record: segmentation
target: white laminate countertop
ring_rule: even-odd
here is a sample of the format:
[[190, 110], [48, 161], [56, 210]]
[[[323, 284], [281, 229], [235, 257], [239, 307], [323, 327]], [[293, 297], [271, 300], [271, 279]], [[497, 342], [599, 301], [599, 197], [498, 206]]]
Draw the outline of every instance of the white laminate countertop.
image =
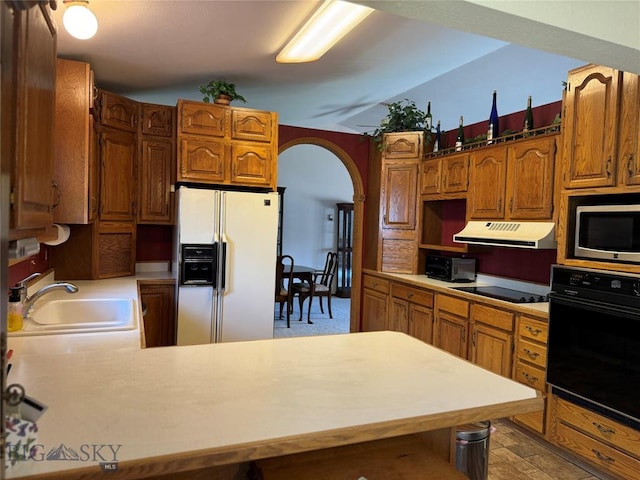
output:
[[[45, 454], [61, 444], [80, 452], [88, 445], [119, 445], [116, 456], [121, 470], [140, 468], [140, 462], [169, 462], [177, 456], [206, 459], [216, 465], [309, 449], [358, 442], [440, 428], [507, 415], [542, 409], [542, 400], [533, 389], [483, 369], [399, 332], [369, 332], [363, 333], [147, 349], [108, 349], [23, 356], [15, 360], [10, 380], [25, 385], [27, 393], [50, 407], [40, 420], [38, 442]], [[8, 472], [8, 479], [43, 473], [60, 472], [59, 478], [76, 478], [73, 469], [81, 468], [102, 475], [96, 461], [23, 461]], [[111, 450], [103, 449], [103, 457], [112, 461]]]

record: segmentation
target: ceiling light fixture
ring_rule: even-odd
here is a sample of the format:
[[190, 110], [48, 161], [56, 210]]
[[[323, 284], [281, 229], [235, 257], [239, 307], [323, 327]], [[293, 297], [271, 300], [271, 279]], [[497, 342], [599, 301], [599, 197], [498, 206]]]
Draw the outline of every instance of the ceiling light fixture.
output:
[[277, 63], [296, 63], [309, 62], [317, 60], [373, 11], [373, 9], [340, 0], [325, 0], [318, 9], [287, 44], [276, 57]]
[[98, 24], [96, 16], [88, 8], [89, 0], [62, 0], [67, 7], [63, 15], [63, 24], [68, 33], [74, 37], [81, 40], [88, 39], [94, 36], [98, 28]]

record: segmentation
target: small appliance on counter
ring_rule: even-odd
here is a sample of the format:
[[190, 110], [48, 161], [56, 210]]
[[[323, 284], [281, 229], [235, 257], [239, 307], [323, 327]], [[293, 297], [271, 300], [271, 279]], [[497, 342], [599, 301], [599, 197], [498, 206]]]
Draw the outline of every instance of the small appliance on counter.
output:
[[430, 278], [450, 282], [473, 282], [476, 278], [476, 260], [472, 258], [450, 257], [439, 255], [428, 255], [426, 261], [426, 275]]

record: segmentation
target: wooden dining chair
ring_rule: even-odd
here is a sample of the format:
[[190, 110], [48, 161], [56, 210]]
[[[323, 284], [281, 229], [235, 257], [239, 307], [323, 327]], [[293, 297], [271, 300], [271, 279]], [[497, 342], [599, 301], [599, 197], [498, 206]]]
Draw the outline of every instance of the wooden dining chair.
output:
[[330, 318], [333, 319], [331, 308], [332, 285], [337, 269], [337, 253], [333, 252], [328, 252], [326, 258], [324, 269], [314, 273], [312, 285], [305, 283], [293, 283], [291, 288], [292, 296], [298, 295], [301, 317], [302, 319], [302, 310], [305, 299], [309, 298], [308, 314], [307, 317], [308, 323], [314, 323], [310, 321], [310, 314], [313, 297], [318, 297], [320, 305], [320, 311], [324, 314], [322, 297], [327, 297], [328, 310]]
[[[282, 255], [277, 257], [276, 270], [275, 297], [275, 302], [280, 304], [279, 313], [279, 317], [281, 320], [284, 306], [286, 303], [287, 309], [286, 317], [287, 321], [287, 328], [290, 328], [290, 314], [292, 310], [292, 287], [294, 260], [292, 256], [288, 255]], [[288, 273], [284, 273], [286, 269]]]

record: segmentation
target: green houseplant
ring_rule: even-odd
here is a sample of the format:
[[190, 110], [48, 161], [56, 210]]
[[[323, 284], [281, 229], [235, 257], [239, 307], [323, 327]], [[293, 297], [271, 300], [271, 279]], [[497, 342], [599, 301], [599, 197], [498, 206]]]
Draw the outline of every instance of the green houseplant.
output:
[[379, 148], [383, 149], [382, 140], [382, 134], [387, 133], [409, 131], [423, 131], [425, 135], [425, 142], [431, 141], [431, 130], [425, 126], [426, 120], [426, 113], [418, 108], [414, 102], [407, 99], [387, 104], [388, 112], [387, 116], [382, 120], [380, 125], [372, 133], [365, 133], [362, 135], [372, 137], [373, 141], [379, 144]]
[[208, 84], [200, 86], [200, 91], [203, 95], [203, 102], [208, 103], [214, 103], [228, 105], [234, 100], [239, 100], [246, 103], [246, 99], [241, 95], [237, 93], [235, 84], [228, 82], [225, 80], [211, 80]]

